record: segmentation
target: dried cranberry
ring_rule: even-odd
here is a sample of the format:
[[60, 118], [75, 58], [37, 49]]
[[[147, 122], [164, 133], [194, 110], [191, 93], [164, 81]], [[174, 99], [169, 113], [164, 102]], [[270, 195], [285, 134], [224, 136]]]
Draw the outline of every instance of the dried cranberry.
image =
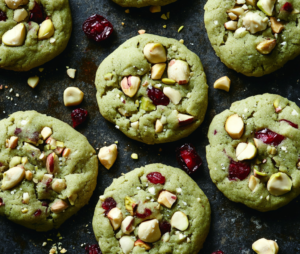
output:
[[259, 139], [264, 142], [264, 143], [269, 144], [276, 146], [278, 146], [285, 138], [285, 137], [272, 131], [268, 129], [264, 129], [255, 133], [255, 138]]
[[97, 14], [95, 14], [91, 16], [83, 23], [82, 29], [88, 38], [98, 42], [105, 40], [112, 34], [113, 30], [113, 25], [106, 19], [104, 17]]
[[146, 218], [152, 214], [152, 211], [150, 209], [146, 208], [145, 209], [143, 214], [137, 213], [136, 212], [136, 216], [139, 218], [143, 218], [142, 219]]
[[4, 203], [2, 198], [0, 198], [0, 207], [5, 205], [5, 203]]
[[105, 215], [107, 215], [108, 212], [112, 209], [116, 207], [117, 205], [116, 201], [111, 197], [108, 198], [107, 197], [103, 203], [102, 202], [102, 207], [105, 211]]
[[42, 202], [42, 206], [48, 207], [49, 206], [47, 202], [43, 201], [45, 202]]
[[248, 164], [241, 162], [237, 162], [232, 160], [230, 161], [229, 170], [229, 177], [228, 175], [229, 180], [234, 180], [238, 179], [242, 180], [246, 178], [249, 174], [251, 170], [250, 166]]
[[39, 4], [36, 1], [34, 7], [30, 12], [30, 19], [28, 20], [35, 22], [39, 24], [43, 22], [45, 20], [43, 12], [43, 6]]
[[40, 216], [42, 212], [41, 209], [39, 209], [35, 211], [34, 214], [35, 217]]
[[45, 184], [46, 184], [46, 192], [51, 189], [52, 189], [52, 184], [51, 186], [52, 179], [51, 178], [47, 180]]
[[158, 105], [162, 105], [166, 106], [168, 105], [170, 101], [168, 97], [160, 90], [156, 88], [152, 87], [151, 87], [147, 89], [147, 94], [149, 98], [153, 101], [153, 104]]
[[0, 167], [4, 166], [3, 165], [0, 161]]
[[218, 251], [211, 253], [214, 254], [224, 254], [224, 252], [220, 250], [216, 250]]
[[291, 126], [297, 129], [298, 129], [298, 124], [296, 124], [290, 121], [285, 119], [278, 120], [281, 122], [282, 121], [286, 122]]
[[1, 9], [0, 11], [0, 21], [6, 21], [7, 17], [5, 13], [5, 11], [4, 13]]
[[151, 183], [156, 184], [164, 184], [165, 182], [165, 178], [161, 173], [157, 172], [152, 172], [148, 174], [147, 177], [147, 178]]
[[293, 7], [291, 3], [287, 2], [282, 6], [282, 9], [287, 12], [292, 12], [293, 11]]
[[86, 245], [85, 250], [86, 252], [84, 253], [89, 254], [102, 254], [102, 253], [98, 244], [93, 244], [95, 245]]
[[171, 232], [171, 226], [169, 222], [165, 221], [161, 222], [160, 221], [159, 228], [160, 226], [161, 235], [162, 235], [168, 232]]
[[88, 114], [87, 110], [86, 110], [79, 108], [74, 110], [73, 110], [71, 114], [71, 116], [73, 123], [73, 128], [75, 128], [79, 125], [83, 123], [86, 119]]
[[214, 135], [218, 134], [217, 133], [217, 130], [214, 130]]
[[179, 164], [183, 170], [184, 170], [189, 174], [191, 174], [195, 172], [202, 164], [202, 160], [198, 154], [197, 153], [194, 146], [190, 143], [187, 143], [183, 145], [176, 149], [176, 157]]
[[31, 134], [28, 138], [30, 140], [35, 143], [37, 143], [39, 140], [39, 132], [35, 132]]
[[22, 129], [20, 128], [16, 128], [14, 134], [17, 135], [21, 133], [22, 131]]

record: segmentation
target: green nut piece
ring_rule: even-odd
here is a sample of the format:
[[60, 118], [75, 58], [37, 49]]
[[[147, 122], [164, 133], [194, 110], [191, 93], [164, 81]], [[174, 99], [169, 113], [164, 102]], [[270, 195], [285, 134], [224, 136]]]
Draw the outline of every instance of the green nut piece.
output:
[[175, 80], [167, 78], [163, 78], [162, 81], [164, 84], [171, 85], [175, 84]]
[[277, 153], [277, 149], [276, 148], [272, 146], [268, 146], [267, 148], [267, 152], [272, 155], [275, 155]]
[[21, 164], [21, 160], [22, 158], [18, 156], [14, 156], [11, 160], [9, 164], [9, 167], [12, 168], [20, 164]]
[[128, 212], [132, 215], [134, 215], [135, 211], [135, 209], [137, 205], [133, 199], [131, 197], [127, 196], [125, 198], [125, 207]]
[[108, 73], [104, 75], [104, 79], [108, 81], [111, 80], [112, 80], [113, 76], [113, 74], [112, 73]]
[[149, 111], [153, 111], [157, 108], [156, 107], [149, 98], [143, 97], [142, 96], [140, 107], [142, 109], [149, 112]]
[[258, 171], [259, 170], [254, 169], [254, 175], [259, 178], [260, 177], [268, 176], [267, 175], [267, 173]]

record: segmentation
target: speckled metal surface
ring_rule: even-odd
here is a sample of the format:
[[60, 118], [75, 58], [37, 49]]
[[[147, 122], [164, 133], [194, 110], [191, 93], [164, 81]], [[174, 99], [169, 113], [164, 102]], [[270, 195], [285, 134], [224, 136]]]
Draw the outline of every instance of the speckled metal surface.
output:
[[[232, 102], [250, 96], [267, 92], [280, 94], [300, 104], [299, 70], [300, 58], [290, 62], [283, 68], [273, 74], [260, 78], [249, 78], [230, 70], [220, 62], [209, 43], [206, 33], [203, 20], [205, 1], [193, 0], [186, 1], [182, 0], [162, 8], [162, 13], [151, 14], [147, 8], [139, 9], [131, 9], [129, 14], [125, 14], [125, 9], [108, 0], [88, 0], [80, 1], [70, 0], [73, 17], [73, 33], [67, 49], [60, 56], [43, 66], [45, 70], [41, 73], [36, 69], [26, 73], [15, 73], [10, 71], [0, 70], [0, 83], [9, 87], [0, 91], [0, 120], [12, 113], [21, 110], [36, 110], [71, 124], [70, 114], [73, 109], [63, 106], [63, 90], [70, 86], [78, 86], [85, 94], [84, 101], [80, 106], [89, 112], [88, 121], [77, 130], [85, 135], [94, 148], [119, 141], [119, 155], [114, 166], [108, 171], [101, 164], [99, 168], [98, 185], [88, 205], [62, 225], [60, 229], [45, 233], [38, 233], [15, 224], [4, 218], [0, 218], [0, 253], [33, 254], [48, 253], [53, 243], [59, 244], [70, 253], [86, 253], [82, 247], [86, 243], [96, 243], [91, 225], [94, 209], [99, 197], [114, 178], [135, 168], [150, 163], [159, 162], [178, 167], [175, 157], [174, 147], [186, 142], [193, 142], [205, 163], [198, 172], [192, 176], [211, 201], [212, 221], [210, 232], [201, 254], [210, 254], [220, 248], [226, 254], [249, 254], [254, 253], [251, 249], [252, 243], [259, 238], [263, 237], [277, 240], [280, 247], [280, 254], [300, 253], [300, 204], [298, 198], [285, 207], [273, 212], [261, 213], [230, 201], [220, 193], [210, 179], [205, 156], [205, 147], [208, 143], [207, 136], [208, 127], [214, 115], [228, 108]], [[199, 129], [186, 139], [169, 144], [150, 146], [128, 139], [110, 123], [103, 119], [98, 110], [95, 95], [94, 79], [97, 68], [101, 61], [122, 43], [136, 34], [139, 29], [144, 29], [149, 33], [185, 40], [187, 47], [200, 56], [207, 76], [209, 87], [209, 105], [205, 121]], [[111, 38], [103, 43], [95, 43], [87, 39], [81, 29], [82, 22], [93, 13], [101, 14], [113, 23], [115, 30]], [[218, 78], [225, 75], [233, 81], [230, 93], [213, 89], [213, 82]], [[28, 76], [40, 75], [40, 83], [34, 90], [26, 84]], [[66, 65], [77, 69], [76, 80], [71, 80], [66, 73]], [[170, 20], [164, 20], [159, 17], [170, 10]], [[135, 162], [129, 156], [134, 152], [140, 156]], [[182, 24], [184, 28], [180, 33], [176, 32]], [[47, 242], [46, 246], [42, 247], [43, 242]], [[62, 239], [56, 235], [60, 232]], [[165, 30], [162, 25], [168, 25]], [[21, 94], [17, 99], [16, 93]]]

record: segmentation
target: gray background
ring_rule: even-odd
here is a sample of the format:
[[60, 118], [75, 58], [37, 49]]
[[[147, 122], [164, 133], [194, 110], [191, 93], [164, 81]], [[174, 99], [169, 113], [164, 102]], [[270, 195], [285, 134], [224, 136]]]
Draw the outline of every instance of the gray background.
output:
[[[78, 86], [85, 94], [84, 101], [80, 106], [89, 112], [88, 121], [77, 130], [85, 135], [95, 149], [119, 140], [119, 155], [114, 166], [108, 171], [101, 164], [99, 168], [98, 185], [88, 205], [77, 214], [63, 224], [59, 230], [54, 230], [47, 233], [38, 233], [15, 224], [4, 218], [0, 217], [0, 253], [22, 253], [27, 254], [48, 253], [52, 244], [60, 242], [70, 253], [85, 253], [81, 245], [85, 243], [96, 244], [91, 225], [94, 209], [99, 197], [114, 178], [135, 168], [150, 163], [160, 162], [177, 167], [174, 148], [184, 142], [191, 141], [204, 161], [203, 165], [193, 178], [209, 198], [212, 210], [212, 222], [210, 232], [201, 254], [210, 254], [220, 248], [227, 254], [247, 254], [254, 253], [251, 249], [252, 243], [259, 238], [264, 237], [277, 240], [280, 247], [280, 254], [300, 253], [300, 206], [298, 198], [285, 207], [273, 212], [261, 213], [230, 201], [220, 193], [210, 179], [205, 156], [205, 147], [208, 143], [207, 138], [207, 130], [213, 117], [230, 106], [232, 102], [254, 95], [268, 92], [280, 94], [299, 104], [300, 96], [299, 81], [300, 59], [289, 62], [284, 68], [270, 75], [260, 78], [249, 78], [228, 69], [215, 54], [206, 35], [203, 19], [205, 1], [193, 0], [182, 0], [162, 8], [162, 13], [151, 14], [148, 8], [130, 9], [130, 14], [125, 14], [125, 9], [108, 0], [70, 0], [73, 17], [73, 32], [68, 47], [60, 56], [43, 66], [45, 70], [41, 73], [36, 69], [23, 73], [0, 70], [0, 84], [7, 85], [9, 89], [0, 90], [0, 119], [6, 118], [9, 114], [21, 110], [36, 110], [71, 124], [70, 114], [73, 108], [68, 108], [63, 105], [63, 90], [69, 86]], [[174, 143], [150, 146], [131, 140], [125, 136], [110, 123], [103, 119], [98, 110], [95, 95], [94, 79], [97, 68], [101, 61], [122, 43], [136, 34], [139, 29], [144, 29], [149, 33], [185, 40], [185, 46], [200, 56], [207, 76], [209, 88], [209, 105], [204, 123], [190, 137]], [[115, 31], [110, 39], [103, 43], [96, 43], [87, 39], [81, 29], [83, 21], [95, 12], [109, 19], [114, 26]], [[232, 81], [230, 93], [213, 89], [213, 84], [216, 79], [225, 75], [229, 76]], [[40, 76], [40, 83], [34, 90], [27, 85], [27, 78], [36, 75]], [[69, 79], [66, 73], [66, 66], [77, 69], [76, 80]], [[159, 17], [170, 10], [170, 19], [166, 21]], [[134, 152], [139, 155], [139, 160], [133, 161], [129, 156]], [[182, 24], [184, 28], [180, 33], [176, 32]], [[59, 240], [57, 236], [58, 231], [64, 239]], [[41, 247], [44, 241], [48, 242], [47, 247]], [[14, 97], [16, 93], [20, 94], [19, 98]], [[13, 96], [13, 101], [6, 98]], [[13, 93], [8, 91], [13, 87]], [[167, 25], [166, 30], [161, 26]], [[125, 26], [120, 25], [123, 21]]]

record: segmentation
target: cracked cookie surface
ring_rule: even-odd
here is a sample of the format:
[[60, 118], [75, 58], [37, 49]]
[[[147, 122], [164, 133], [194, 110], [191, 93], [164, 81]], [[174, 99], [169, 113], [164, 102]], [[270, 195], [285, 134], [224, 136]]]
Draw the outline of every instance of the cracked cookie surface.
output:
[[295, 103], [278, 95], [270, 94], [264, 94], [255, 96], [233, 103], [230, 109], [226, 110], [214, 117], [209, 129], [208, 136], [210, 144], [206, 148], [207, 155], [207, 160], [211, 178], [218, 188], [226, 197], [235, 202], [239, 202], [259, 211], [267, 211], [277, 209], [287, 204], [300, 194], [300, 146], [299, 142], [300, 134], [299, 128], [300, 122], [300, 109]]
[[53, 228], [58, 228], [63, 222], [74, 214], [88, 202], [95, 188], [98, 171], [98, 161], [94, 150], [90, 145], [85, 137], [65, 123], [57, 119], [32, 111], [13, 113], [9, 118], [0, 121], [0, 206], [0, 215], [5, 216], [10, 220], [29, 228], [39, 231], [47, 231]]
[[195, 130], [202, 122], [206, 112], [208, 100], [208, 87], [206, 83], [206, 77], [200, 59], [183, 45], [176, 40], [153, 35], [146, 34], [134, 37], [125, 42], [102, 62], [98, 69], [96, 76], [97, 100], [102, 116], [109, 121], [116, 124], [116, 127], [129, 137], [148, 144], [171, 142], [187, 136]]
[[[106, 254], [125, 253], [165, 253], [196, 254], [201, 249], [209, 230], [210, 220], [210, 207], [208, 199], [202, 191], [192, 179], [182, 170], [161, 164], [150, 164], [132, 171], [114, 180], [112, 184], [106, 189], [103, 196], [101, 196], [95, 210], [93, 221], [93, 227], [96, 238], [98, 240], [102, 253]], [[154, 228], [154, 233], [147, 226], [148, 224]], [[114, 216], [118, 210], [120, 216]]]
[[[228, 67], [247, 76], [254, 76], [259, 77], [270, 73], [280, 68], [287, 62], [300, 54], [300, 28], [298, 23], [300, 16], [300, 1], [275, 0], [261, 0], [257, 1], [247, 0], [231, 0], [227, 1], [215, 0], [209, 0], [205, 6], [205, 15], [204, 20], [209, 39], [216, 53], [224, 64]], [[286, 4], [291, 4], [291, 9], [286, 8]], [[265, 5], [269, 6], [267, 10]]]
[[41, 65], [51, 60], [62, 52], [66, 47], [70, 37], [72, 29], [72, 18], [68, 0], [59, 0], [55, 1], [51, 0], [0, 0], [0, 39], [1, 43], [0, 48], [0, 68], [17, 71], [27, 71], [33, 68]]

